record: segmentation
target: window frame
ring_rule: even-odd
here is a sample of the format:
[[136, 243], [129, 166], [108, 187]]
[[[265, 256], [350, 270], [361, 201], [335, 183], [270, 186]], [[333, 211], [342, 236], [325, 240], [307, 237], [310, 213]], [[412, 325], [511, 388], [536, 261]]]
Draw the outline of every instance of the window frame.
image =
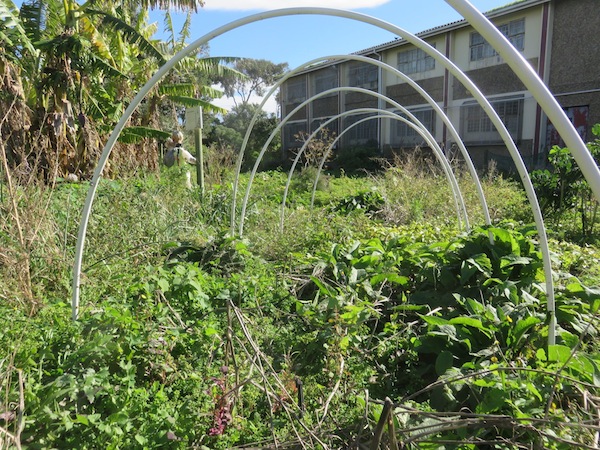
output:
[[[499, 132], [493, 124], [490, 117], [486, 114], [482, 107], [474, 100], [468, 100], [461, 105], [460, 110], [460, 114], [461, 136], [463, 136], [465, 142], [485, 144], [501, 143], [503, 142]], [[520, 141], [523, 129], [524, 112], [524, 95], [512, 95], [490, 99], [490, 103], [506, 127], [514, 142]]]
[[[307, 95], [306, 80], [304, 78], [296, 80], [290, 80], [286, 82], [286, 99], [287, 103], [292, 104], [297, 104], [307, 99]], [[294, 92], [297, 90], [299, 92]]]
[[356, 62], [349, 65], [347, 74], [348, 84], [349, 87], [356, 87], [374, 90], [378, 88], [379, 82], [379, 69], [376, 65], [363, 62]]
[[[394, 145], [404, 146], [409, 145], [413, 146], [422, 143], [424, 140], [422, 136], [413, 128], [401, 121], [394, 121], [392, 140]], [[437, 115], [434, 109], [430, 107], [420, 107], [409, 110], [409, 112], [415, 116], [431, 134], [431, 135], [435, 137]], [[395, 113], [407, 119], [409, 119], [407, 115], [397, 110], [393, 112]]]
[[[338, 71], [334, 68], [329, 68], [315, 73], [312, 78], [312, 84], [313, 92], [315, 95], [330, 89], [334, 88], [339, 87], [339, 82]], [[319, 86], [320, 83], [326, 86]]]
[[[354, 146], [355, 145], [363, 145], [371, 141], [377, 141], [379, 144], [379, 119], [375, 118], [376, 114], [360, 114], [346, 117], [343, 124], [343, 129], [346, 130], [352, 128], [344, 134], [344, 145]], [[374, 117], [370, 120], [367, 120], [353, 127], [355, 123], [367, 117]]]
[[297, 121], [295, 122], [289, 122], [284, 125], [283, 130], [283, 140], [285, 148], [289, 149], [294, 148], [298, 148], [302, 146], [302, 142], [296, 140], [294, 137], [295, 134], [299, 134], [301, 132], [308, 133], [307, 121]]
[[[422, 48], [412, 48], [410, 49], [398, 52], [397, 57], [397, 67], [399, 71], [407, 75], [413, 74], [424, 73], [430, 71], [435, 70], [436, 64], [435, 58], [426, 53]], [[431, 45], [435, 48], [435, 47], [435, 43]], [[401, 61], [401, 59], [406, 59], [405, 61]]]
[[[497, 26], [498, 30], [506, 37], [517, 50], [522, 51], [524, 50], [526, 29], [525, 24], [525, 18], [523, 17]], [[470, 33], [469, 45], [470, 59], [471, 62], [480, 61], [497, 56], [499, 55], [494, 48], [486, 41], [480, 33], [474, 31]]]

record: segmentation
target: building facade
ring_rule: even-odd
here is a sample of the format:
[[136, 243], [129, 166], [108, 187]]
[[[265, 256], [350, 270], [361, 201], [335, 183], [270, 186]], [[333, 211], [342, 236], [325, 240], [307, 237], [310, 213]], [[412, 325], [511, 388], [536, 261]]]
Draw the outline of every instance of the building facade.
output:
[[[600, 3], [596, 0], [522, 0], [485, 14], [522, 54], [544, 81], [573, 122], [585, 141], [591, 138], [591, 127], [600, 121]], [[528, 166], [533, 168], [545, 164], [548, 149], [555, 145], [561, 145], [560, 138], [533, 98], [510, 68], [486, 41], [464, 20], [422, 32], [417, 35], [444, 54], [468, 76], [486, 96], [506, 126]], [[466, 88], [435, 59], [405, 40], [399, 39], [356, 53], [394, 67], [422, 87], [445, 113], [459, 133], [477, 167], [485, 168], [493, 159], [500, 168], [511, 169], [512, 161], [499, 134], [488, 117]], [[444, 123], [428, 102], [401, 77], [368, 62], [354, 60], [350, 58], [342, 61], [328, 61], [309, 68], [288, 79], [281, 87], [281, 112], [284, 119], [304, 101], [318, 94], [337, 87], [357, 87], [381, 94], [410, 111], [448, 152], [452, 147], [453, 139]], [[381, 118], [360, 122], [364, 118], [378, 113], [367, 112], [336, 119], [327, 126], [330, 131], [344, 134], [338, 143], [341, 149], [365, 146], [375, 147], [380, 154], [423, 145], [423, 137], [401, 121]], [[402, 113], [386, 100], [361, 92], [341, 90], [319, 97], [289, 116], [282, 132], [283, 150], [290, 150], [301, 146], [297, 134], [313, 132], [325, 121], [343, 113], [361, 108], [371, 108]]]

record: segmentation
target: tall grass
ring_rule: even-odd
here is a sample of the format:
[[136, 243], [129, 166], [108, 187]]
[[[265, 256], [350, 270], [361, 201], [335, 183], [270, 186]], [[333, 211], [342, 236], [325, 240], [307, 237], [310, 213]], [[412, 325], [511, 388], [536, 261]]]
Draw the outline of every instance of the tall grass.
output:
[[[451, 230], [456, 228], [457, 220], [449, 185], [438, 165], [420, 154], [388, 161], [386, 170], [373, 174], [322, 174], [317, 190], [314, 209], [310, 207], [315, 170], [309, 167], [294, 175], [284, 212], [284, 231], [279, 228], [280, 210], [287, 174], [279, 171], [259, 173], [254, 181], [247, 210], [245, 233], [250, 242], [269, 259], [277, 259], [301, 249], [316, 249], [325, 243], [371, 234], [373, 224], [389, 227], [425, 223]], [[95, 298], [116, 294], [138, 268], [160, 261], [170, 243], [201, 242], [229, 231], [234, 155], [208, 151], [207, 188], [203, 198], [198, 189], [186, 189], [179, 169], [163, 170], [161, 174], [143, 173], [128, 179], [101, 181], [89, 225], [84, 256], [82, 287], [84, 296]], [[53, 188], [34, 185], [12, 187], [8, 176], [0, 208], [5, 219], [0, 225], [0, 274], [0, 294], [6, 301], [35, 309], [44, 302], [69, 299], [71, 268], [82, 206], [89, 183], [59, 183]], [[496, 173], [482, 179], [493, 221], [508, 219], [528, 222], [531, 218], [524, 194], [518, 184]], [[473, 181], [465, 171], [457, 170], [457, 177], [467, 205], [471, 223], [483, 224], [483, 216]], [[376, 192], [382, 201], [368, 211], [360, 210], [340, 214], [339, 205], [367, 192]], [[248, 178], [242, 173], [239, 192], [237, 216]]]

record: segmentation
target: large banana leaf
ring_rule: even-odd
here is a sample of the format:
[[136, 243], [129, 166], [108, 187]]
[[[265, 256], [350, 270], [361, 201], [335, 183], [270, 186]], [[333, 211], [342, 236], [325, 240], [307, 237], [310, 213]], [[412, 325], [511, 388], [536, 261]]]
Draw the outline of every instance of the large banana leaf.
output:
[[36, 51], [23, 26], [19, 15], [19, 11], [15, 4], [10, 0], [0, 0], [0, 44], [2, 42], [11, 46], [21, 45], [33, 55], [35, 55]]
[[191, 97], [195, 95], [196, 91], [196, 86], [191, 83], [186, 83], [168, 84], [164, 83], [159, 85], [158, 89], [159, 95], [180, 96], [184, 96]]
[[161, 84], [158, 89], [160, 95], [177, 96], [194, 97], [198, 93], [213, 98], [220, 98], [223, 96], [223, 92], [210, 86], [197, 86], [192, 83], [180, 83], [176, 84]]
[[27, 0], [22, 3], [19, 14], [22, 25], [29, 39], [34, 42], [41, 40], [43, 32], [46, 28], [47, 24], [47, 5], [45, 5], [43, 1], [37, 0]]
[[175, 96], [168, 96], [169, 99], [175, 103], [187, 107], [196, 107], [200, 106], [205, 110], [219, 114], [223, 114], [227, 113], [227, 110], [221, 107], [214, 105], [207, 101], [191, 97]]
[[121, 34], [130, 43], [138, 46], [143, 53], [156, 59], [161, 66], [166, 63], [165, 57], [163, 55], [156, 47], [134, 28], [132, 27], [122, 20], [105, 12], [88, 8], [85, 13], [92, 15], [97, 15], [102, 16], [102, 25], [113, 31]]
[[171, 133], [149, 127], [137, 126], [127, 127], [123, 129], [121, 134], [119, 137], [119, 141], [127, 144], [138, 143], [142, 141], [143, 139], [152, 138], [163, 140], [165, 140], [169, 137]]

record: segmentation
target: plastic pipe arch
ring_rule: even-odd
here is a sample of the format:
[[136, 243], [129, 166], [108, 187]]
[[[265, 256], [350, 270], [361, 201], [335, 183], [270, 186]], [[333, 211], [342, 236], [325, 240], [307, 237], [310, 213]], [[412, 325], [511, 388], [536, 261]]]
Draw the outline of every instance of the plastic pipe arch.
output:
[[[351, 127], [345, 128], [332, 142], [326, 151], [321, 160], [313, 186], [311, 197], [311, 207], [313, 207], [316, 192], [320, 175], [329, 154], [335, 145], [344, 134], [354, 126], [372, 119], [378, 118], [386, 118], [409, 124], [405, 119], [392, 112], [387, 111], [383, 111], [379, 115], [363, 118], [352, 124]], [[466, 224], [468, 232], [470, 230], [468, 220]], [[419, 134], [425, 139], [425, 138], [420, 132]]]
[[[304, 69], [318, 62], [338, 60], [354, 60], [376, 65], [387, 72], [399, 77], [415, 89], [436, 112], [446, 126], [457, 144], [462, 155], [466, 162], [470, 174], [474, 182], [483, 211], [485, 223], [490, 226], [491, 220], [486, 200], [478, 175], [468, 152], [457, 131], [443, 110], [424, 89], [409, 77], [395, 68], [383, 62], [359, 55], [333, 55], [312, 60], [292, 70], [282, 77], [268, 92], [260, 105], [261, 110], [267, 101], [287, 79]], [[247, 129], [237, 161], [236, 172], [233, 189], [233, 199], [231, 211], [231, 232], [235, 233], [235, 219], [236, 197], [240, 172], [246, 147], [253, 127], [258, 117], [258, 110], [253, 117]], [[318, 97], [313, 96], [304, 103], [304, 105]], [[391, 99], [385, 96], [384, 101], [392, 103]], [[407, 116], [417, 119], [411, 113], [407, 112]], [[371, 95], [377, 95], [372, 91], [367, 92]], [[286, 118], [294, 114], [297, 110], [293, 111]], [[466, 221], [468, 226], [468, 219], [465, 212]], [[243, 213], [241, 220], [244, 220]]]
[[[246, 214], [246, 210], [253, 181], [260, 163], [270, 144], [275, 137], [291, 117], [292, 117], [305, 106], [316, 99], [338, 92], [358, 92], [374, 96], [392, 104], [410, 117], [412, 121], [426, 131], [424, 127], [412, 113], [398, 103], [378, 93], [361, 88], [353, 87], [339, 87], [327, 90], [317, 94], [296, 106], [286, 117], [282, 119], [278, 125], [272, 132], [263, 146], [252, 169], [242, 204], [240, 216], [239, 235], [243, 234], [243, 228]], [[466, 209], [457, 181], [442, 151], [431, 135], [429, 134], [428, 142], [430, 146], [434, 151], [443, 168], [452, 188], [457, 208], [460, 228], [461, 208], [464, 215], [466, 227], [469, 227]], [[309, 138], [298, 154], [290, 170], [290, 175], [285, 189], [284, 202], [287, 194], [289, 184], [291, 180], [291, 176], [298, 161], [301, 154], [309, 141], [312, 140], [317, 133], [316, 132], [311, 134]], [[331, 123], [335, 119], [360, 111], [355, 109], [338, 115], [333, 118], [326, 121], [325, 124]], [[372, 109], [368, 112], [377, 112], [382, 111], [379, 109]], [[234, 199], [236, 195], [236, 190], [234, 186]], [[236, 181], [239, 174], [239, 169], [236, 175]], [[235, 211], [232, 208], [232, 217]], [[319, 128], [323, 128], [323, 123]], [[244, 155], [241, 151], [240, 156]]]
[[[370, 120], [384, 118], [399, 121], [406, 124], [417, 132], [427, 143], [434, 151], [437, 157], [446, 160], [441, 149], [429, 131], [419, 122], [420, 126], [404, 118], [393, 112], [380, 109], [371, 109], [379, 114], [370, 116], [360, 119], [342, 131], [331, 143], [322, 157], [313, 186], [311, 197], [311, 206], [313, 206], [317, 186], [319, 177], [325, 162], [334, 145], [341, 139], [346, 132], [350, 131], [353, 127]], [[459, 226], [460, 230], [460, 208], [457, 202], [456, 194], [454, 195], [455, 205], [457, 211]], [[283, 208], [285, 201], [285, 194], [282, 206], [282, 214], [280, 226], [283, 230]], [[467, 231], [470, 231], [468, 218], [465, 223]], [[325, 126], [322, 124], [316, 131], [317, 133]], [[450, 182], [450, 176], [454, 178], [452, 174], [450, 175], [444, 170]], [[304, 147], [299, 152], [300, 156]], [[464, 206], [464, 200], [461, 206]], [[459, 195], [461, 194], [459, 188]], [[462, 200], [462, 196], [459, 198]]]
[[[462, 197], [459, 186], [441, 149], [429, 131], [425, 128], [421, 122], [414, 123], [402, 117], [395, 113], [377, 108], [357, 108], [334, 116], [323, 123], [310, 135], [297, 154], [290, 169], [288, 179], [285, 187], [280, 218], [280, 228], [283, 229], [284, 217], [284, 210], [292, 175], [300, 158], [310, 141], [327, 125], [333, 121], [347, 116], [368, 113], [380, 113], [376, 116], [370, 116], [357, 121], [349, 127], [344, 129], [334, 141], [337, 142], [342, 135], [360, 123], [370, 120], [382, 117], [393, 118], [406, 124], [417, 132], [427, 143], [433, 150], [437, 158], [442, 164], [443, 169], [452, 189], [455, 205], [457, 212], [459, 231], [461, 228], [461, 211], [465, 216], [465, 225], [468, 232], [469, 227], [464, 200]], [[327, 150], [327, 152], [331, 149], [331, 145]]]
[[[443, 65], [464, 85], [469, 88], [477, 101], [488, 114], [494, 110], [472, 81], [451, 62], [440, 53], [413, 34], [382, 20], [355, 12], [324, 8], [311, 8], [292, 8], [268, 11], [243, 18], [218, 28], [198, 39], [176, 54], [160, 68], [142, 88], [129, 105], [108, 139], [93, 175], [83, 209], [79, 230], [73, 269], [72, 294], [72, 315], [74, 320], [78, 318], [79, 307], [82, 259], [89, 218], [99, 179], [118, 137], [130, 117], [139, 104], [164, 75], [186, 56], [215, 37], [247, 24], [276, 17], [305, 14], [335, 16], [367, 23], [391, 32], [405, 39], [430, 55]], [[465, 18], [501, 55], [532, 94], [550, 119], [572, 153], [590, 186], [596, 198], [600, 200], [600, 171], [594, 162], [584, 143], [558, 103], [547, 88], [524, 59], [489, 21], [466, 0], [445, 0]], [[528, 197], [533, 209], [544, 258], [544, 267], [548, 300], [547, 313], [550, 317], [549, 336], [549, 344], [554, 344], [556, 323], [554, 304], [554, 296], [550, 260], [545, 229], [539, 227], [543, 222], [530, 180], [525, 185]], [[517, 149], [513, 145], [507, 145], [522, 179], [529, 179]], [[491, 116], [490, 118], [505, 141], [510, 141], [510, 136], [500, 120]]]

